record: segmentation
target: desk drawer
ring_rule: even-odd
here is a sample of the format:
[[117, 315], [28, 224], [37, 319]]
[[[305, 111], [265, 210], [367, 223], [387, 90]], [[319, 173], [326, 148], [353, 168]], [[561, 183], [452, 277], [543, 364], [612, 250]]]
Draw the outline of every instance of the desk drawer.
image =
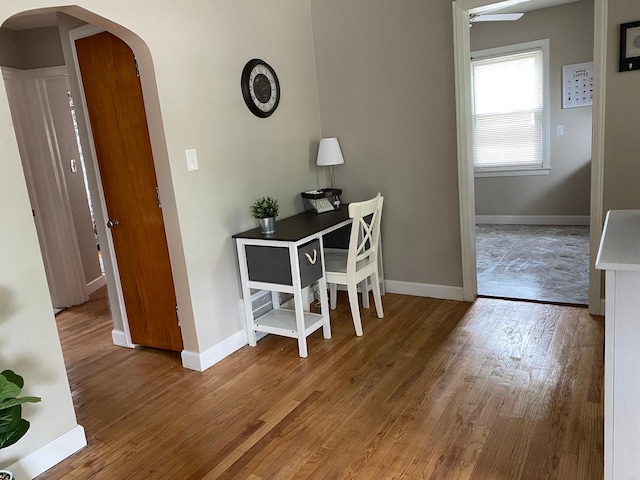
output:
[[302, 288], [306, 287], [323, 276], [321, 254], [319, 240], [315, 240], [298, 248], [298, 256]]
[[[285, 285], [293, 285], [289, 252], [288, 247], [279, 247], [248, 245], [245, 248], [247, 259], [248, 276], [250, 281], [280, 284]], [[298, 248], [298, 253], [301, 282], [303, 288], [318, 280], [322, 275], [322, 267], [319, 240], [315, 240]]]

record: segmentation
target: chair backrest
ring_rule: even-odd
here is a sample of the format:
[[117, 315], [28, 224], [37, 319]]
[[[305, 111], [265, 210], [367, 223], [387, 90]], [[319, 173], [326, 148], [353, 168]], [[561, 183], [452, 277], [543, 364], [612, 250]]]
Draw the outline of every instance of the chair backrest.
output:
[[379, 192], [376, 197], [370, 200], [359, 202], [349, 203], [349, 215], [353, 220], [351, 230], [347, 263], [347, 274], [356, 272], [358, 262], [369, 259], [368, 263], [377, 261], [381, 217], [383, 202], [384, 199]]

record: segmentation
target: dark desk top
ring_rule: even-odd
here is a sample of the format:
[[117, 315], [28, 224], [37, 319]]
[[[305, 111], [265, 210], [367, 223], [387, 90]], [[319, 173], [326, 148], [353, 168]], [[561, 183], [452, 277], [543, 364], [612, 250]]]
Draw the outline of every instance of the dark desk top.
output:
[[338, 210], [316, 214], [318, 213], [304, 212], [275, 222], [275, 233], [266, 235], [261, 233], [260, 227], [248, 231], [233, 235], [233, 238], [252, 239], [259, 239], [295, 242], [334, 226], [344, 221], [349, 219], [348, 208], [345, 203]]

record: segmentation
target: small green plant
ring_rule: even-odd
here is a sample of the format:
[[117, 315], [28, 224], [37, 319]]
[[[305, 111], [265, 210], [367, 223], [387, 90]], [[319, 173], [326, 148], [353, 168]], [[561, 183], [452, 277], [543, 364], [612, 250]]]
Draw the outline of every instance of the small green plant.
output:
[[10, 370], [6, 370], [0, 373], [0, 449], [7, 447], [14, 444], [25, 435], [30, 426], [29, 422], [22, 418], [22, 403], [33, 403], [41, 402], [41, 398], [32, 396], [18, 397], [24, 385], [24, 381], [22, 377]]
[[253, 217], [259, 219], [263, 218], [276, 217], [279, 212], [279, 206], [277, 200], [268, 196], [265, 196], [255, 201], [255, 202], [251, 207], [251, 212]]

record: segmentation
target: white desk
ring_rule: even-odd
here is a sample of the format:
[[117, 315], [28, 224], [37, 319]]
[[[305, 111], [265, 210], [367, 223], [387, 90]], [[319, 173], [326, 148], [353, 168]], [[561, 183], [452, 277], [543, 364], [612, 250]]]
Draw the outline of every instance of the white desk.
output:
[[[323, 236], [350, 224], [347, 205], [335, 211], [318, 214], [305, 212], [276, 222], [276, 230], [274, 234], [265, 235], [257, 228], [235, 235], [245, 310], [246, 328], [249, 345], [256, 346], [256, 332], [264, 332], [298, 339], [299, 356], [308, 357], [306, 337], [322, 326], [325, 339], [331, 338], [323, 249]], [[251, 301], [251, 289], [259, 289], [294, 294], [294, 310], [279, 308], [279, 302], [274, 294], [273, 310], [254, 320]], [[317, 314], [305, 311], [303, 299], [303, 289], [317, 281], [320, 297], [321, 313]]]
[[596, 262], [596, 269], [606, 270], [605, 355], [605, 387], [604, 438], [605, 480], [627, 480], [640, 478], [640, 210], [620, 210], [608, 212]]

